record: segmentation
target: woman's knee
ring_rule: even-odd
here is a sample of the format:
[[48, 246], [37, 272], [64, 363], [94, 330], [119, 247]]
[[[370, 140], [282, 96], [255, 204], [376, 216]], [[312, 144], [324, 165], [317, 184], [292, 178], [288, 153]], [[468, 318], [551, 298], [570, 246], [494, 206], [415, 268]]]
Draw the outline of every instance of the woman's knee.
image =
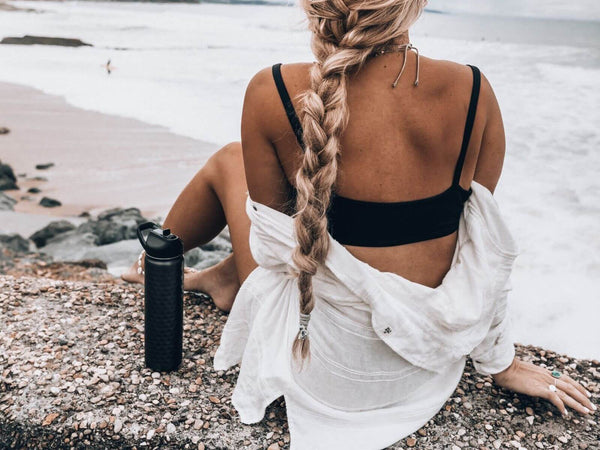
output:
[[215, 152], [208, 161], [205, 167], [209, 170], [221, 174], [229, 172], [233, 170], [243, 170], [243, 160], [241, 142], [232, 142], [227, 144]]
[[245, 183], [245, 178], [241, 142], [233, 142], [224, 146], [215, 152], [207, 162], [202, 170], [206, 175], [208, 180], [215, 189], [219, 186], [226, 180], [230, 183], [233, 181], [241, 181]]

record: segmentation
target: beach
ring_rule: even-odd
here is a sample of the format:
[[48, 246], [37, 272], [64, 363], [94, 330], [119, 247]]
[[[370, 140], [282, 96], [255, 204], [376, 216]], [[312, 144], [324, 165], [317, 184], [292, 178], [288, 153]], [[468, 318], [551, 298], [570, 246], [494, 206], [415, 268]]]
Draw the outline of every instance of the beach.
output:
[[[8, 2], [12, 6], [39, 11], [0, 11], [0, 38], [28, 34], [79, 38], [93, 47], [0, 45], [0, 82], [0, 125], [12, 129], [8, 135], [0, 136], [0, 159], [27, 176], [19, 178], [20, 192], [7, 192], [19, 198], [30, 187], [41, 187], [42, 193], [63, 202], [59, 208], [40, 208], [38, 195], [15, 204], [16, 212], [73, 217], [85, 211], [95, 214], [110, 207], [138, 207], [146, 217], [164, 217], [179, 191], [216, 148], [239, 137], [239, 123], [244, 90], [253, 73], [273, 63], [312, 60], [301, 10], [289, 5], [103, 3], [99, 2]], [[424, 56], [478, 65], [493, 87], [502, 110], [507, 140], [507, 151], [503, 172], [495, 196], [520, 246], [510, 296], [515, 340], [584, 358], [600, 358], [600, 293], [600, 177], [600, 130], [600, 34], [595, 3], [585, 3], [576, 11], [554, 1], [537, 17], [531, 1], [512, 11], [479, 8], [465, 13], [466, 3], [431, 2], [410, 38]], [[37, 171], [34, 165], [55, 162], [54, 168]], [[49, 181], [27, 181], [33, 176], [44, 176]], [[110, 58], [113, 69], [109, 75], [104, 66]], [[18, 233], [20, 217], [10, 231]]]

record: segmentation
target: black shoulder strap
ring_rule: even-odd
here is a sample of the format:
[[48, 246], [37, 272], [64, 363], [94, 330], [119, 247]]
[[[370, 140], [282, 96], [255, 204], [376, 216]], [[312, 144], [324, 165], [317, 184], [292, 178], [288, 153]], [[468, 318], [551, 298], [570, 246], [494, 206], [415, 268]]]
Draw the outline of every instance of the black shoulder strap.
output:
[[476, 66], [468, 65], [471, 67], [473, 74], [473, 82], [470, 101], [463, 136], [460, 154], [456, 165], [453, 180], [453, 185], [458, 185], [460, 180], [462, 170], [474, 122], [477, 106], [480, 89], [480, 71]]
[[303, 138], [303, 132], [301, 124], [287, 90], [281, 74], [281, 63], [278, 63], [272, 66], [272, 71], [274, 80], [288, 119], [291, 126], [301, 147], [304, 149]]

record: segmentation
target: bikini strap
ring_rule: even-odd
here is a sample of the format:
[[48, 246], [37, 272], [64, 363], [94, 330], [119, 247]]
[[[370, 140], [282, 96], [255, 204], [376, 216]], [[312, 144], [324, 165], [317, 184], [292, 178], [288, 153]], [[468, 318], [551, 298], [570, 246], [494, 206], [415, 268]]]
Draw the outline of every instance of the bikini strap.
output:
[[304, 149], [303, 138], [303, 130], [299, 119], [297, 115], [281, 74], [281, 63], [277, 63], [272, 66], [272, 73], [278, 92], [286, 113], [289, 122], [300, 146]]
[[467, 64], [472, 69], [473, 75], [473, 82], [469, 106], [463, 136], [460, 154], [455, 168], [453, 180], [453, 185], [459, 185], [459, 183], [466, 154], [475, 118], [480, 88], [480, 70], [475, 66]]

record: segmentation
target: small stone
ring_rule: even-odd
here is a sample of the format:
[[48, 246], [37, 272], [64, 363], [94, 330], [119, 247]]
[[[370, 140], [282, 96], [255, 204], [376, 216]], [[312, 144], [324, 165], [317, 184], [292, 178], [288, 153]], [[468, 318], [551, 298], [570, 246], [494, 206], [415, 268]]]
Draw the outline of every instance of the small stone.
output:
[[201, 429], [204, 423], [202, 420], [197, 419], [194, 423], [193, 428], [197, 430]]
[[48, 207], [49, 208], [61, 206], [63, 204], [58, 200], [47, 197], [43, 197], [40, 201], [39, 204], [44, 207]]
[[406, 443], [408, 447], [414, 447], [416, 444], [417, 440], [414, 438], [411, 437], [406, 439]]
[[51, 163], [38, 164], [34, 167], [38, 170], [45, 170], [50, 168], [54, 166], [54, 163], [50, 162]]
[[417, 433], [421, 436], [425, 437], [427, 434], [426, 430], [424, 428], [420, 428]]
[[528, 407], [525, 408], [526, 414], [532, 416], [534, 415], [534, 412], [532, 408], [528, 406]]
[[51, 424], [59, 415], [58, 413], [49, 413], [44, 419], [42, 423], [42, 426], [47, 426]]
[[201, 442], [197, 444], [199, 445], [198, 446], [197, 449], [200, 450], [205, 450], [205, 444]]
[[464, 402], [463, 406], [467, 409], [469, 409], [469, 410], [473, 408], [472, 404], [469, 402]]
[[531, 425], [533, 425], [534, 420], [534, 416], [532, 415], [528, 416], [526, 416], [526, 418], [527, 422]]
[[153, 429], [149, 430], [146, 436], [147, 441], [148, 440], [151, 440], [154, 436], [155, 435], [155, 431], [156, 430]]
[[464, 436], [462, 435], [466, 434], [466, 429], [462, 428], [460, 429], [459, 429], [457, 434], [459, 435], [457, 436]]
[[489, 431], [493, 429], [493, 427], [489, 424], [485, 424], [485, 429]]
[[520, 430], [518, 430], [517, 429], [516, 434], [519, 438], [524, 438], [526, 436], [525, 433]]
[[568, 438], [565, 436], [559, 436], [557, 439], [561, 442], [566, 444], [567, 442], [568, 444]]
[[170, 422], [167, 425], [166, 430], [168, 434], [171, 434], [175, 432], [176, 430], [176, 428], [174, 424]]
[[115, 432], [113, 433], [118, 433], [122, 430], [123, 426], [123, 422], [121, 420], [117, 419], [115, 419], [113, 431]]
[[268, 450], [280, 450], [280, 448], [278, 444], [279, 443], [274, 443], [270, 445], [269, 445], [267, 449]]
[[537, 441], [536, 443], [535, 441], [535, 446], [538, 448], [543, 449], [544, 447], [544, 446], [541, 442]]
[[57, 395], [60, 393], [60, 389], [57, 387], [54, 386], [50, 388], [50, 392], [54, 395], [56, 396]]
[[495, 449], [500, 449], [500, 448], [502, 444], [502, 440], [500, 439], [495, 439], [497, 440], [493, 441], [493, 445]]
[[107, 422], [103, 420], [104, 421], [102, 421], [98, 424], [98, 428], [101, 429], [103, 429], [107, 427]]
[[218, 404], [221, 402], [219, 398], [214, 396], [209, 396], [209, 400], [211, 403]]

